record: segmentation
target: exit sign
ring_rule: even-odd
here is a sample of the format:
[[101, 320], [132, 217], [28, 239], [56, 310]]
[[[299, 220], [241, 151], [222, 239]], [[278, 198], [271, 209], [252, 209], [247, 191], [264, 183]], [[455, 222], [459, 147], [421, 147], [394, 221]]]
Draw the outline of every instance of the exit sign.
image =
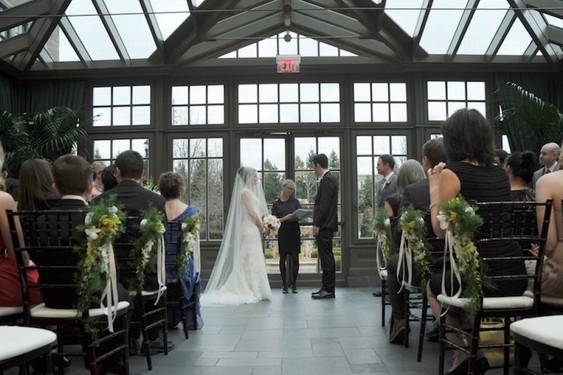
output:
[[277, 55], [276, 58], [277, 69], [277, 73], [300, 73], [300, 67], [301, 57], [298, 55]]

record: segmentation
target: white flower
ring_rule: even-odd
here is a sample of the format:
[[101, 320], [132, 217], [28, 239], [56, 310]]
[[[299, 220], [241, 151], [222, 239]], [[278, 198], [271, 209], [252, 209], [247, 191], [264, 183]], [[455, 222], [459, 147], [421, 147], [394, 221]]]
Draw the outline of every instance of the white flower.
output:
[[421, 217], [420, 217], [417, 219], [420, 224], [424, 224], [424, 219]]
[[92, 214], [91, 212], [86, 215], [84, 224], [87, 226], [90, 226], [92, 224], [93, 212]]
[[98, 234], [101, 230], [97, 228], [93, 227], [89, 227], [85, 229], [85, 232], [88, 237], [90, 240], [94, 240], [98, 239]]
[[390, 220], [388, 217], [386, 220], [385, 218], [384, 225], [386, 227], [390, 227], [391, 225]]
[[116, 214], [118, 212], [118, 208], [115, 206], [113, 206], [109, 208], [109, 212], [113, 214]]
[[473, 215], [475, 214], [475, 212], [473, 208], [469, 206], [467, 207], [466, 207], [464, 211], [468, 214]]
[[145, 226], [146, 224], [147, 226], [148, 221], [147, 219], [143, 219], [140, 224], [141, 227]]
[[447, 230], [449, 225], [447, 218], [447, 217], [441, 210], [439, 214], [437, 217], [439, 221], [440, 225], [440, 228], [443, 230]]
[[166, 230], [163, 224], [161, 223], [159, 223], [158, 229], [158, 233], [160, 234], [164, 234]]
[[187, 229], [187, 223], [182, 223], [181, 226], [181, 230], [183, 231]]

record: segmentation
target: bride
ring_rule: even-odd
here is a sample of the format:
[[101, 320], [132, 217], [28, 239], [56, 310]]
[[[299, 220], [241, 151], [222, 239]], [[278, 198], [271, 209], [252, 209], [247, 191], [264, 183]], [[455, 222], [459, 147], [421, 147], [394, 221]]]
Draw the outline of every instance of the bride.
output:
[[253, 303], [271, 298], [271, 291], [268, 280], [262, 245], [262, 236], [263, 224], [261, 218], [268, 214], [265, 198], [256, 170], [246, 167], [241, 167], [237, 172], [223, 239], [216, 261], [206, 288], [201, 300], [202, 305], [238, 305], [248, 303]]

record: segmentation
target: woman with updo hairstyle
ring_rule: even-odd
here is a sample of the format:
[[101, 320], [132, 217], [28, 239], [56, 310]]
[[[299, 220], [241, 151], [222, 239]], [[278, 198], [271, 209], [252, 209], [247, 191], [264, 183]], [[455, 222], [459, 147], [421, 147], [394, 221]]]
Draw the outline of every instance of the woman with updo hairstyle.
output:
[[[176, 272], [176, 259], [181, 241], [181, 228], [178, 224], [190, 217], [198, 214], [198, 210], [188, 205], [180, 199], [186, 195], [186, 186], [185, 179], [180, 174], [172, 172], [166, 172], [161, 174], [158, 182], [159, 191], [165, 199], [165, 209], [167, 222], [167, 226], [165, 234], [166, 250], [166, 271], [168, 291], [168, 300], [177, 302], [182, 294], [186, 302], [191, 300], [195, 292], [199, 296], [200, 283], [199, 274], [195, 273], [193, 256], [190, 256], [188, 265], [182, 278], [178, 278]], [[186, 320], [183, 324], [191, 329], [196, 329], [202, 326], [199, 301], [195, 301], [196, 316], [197, 320], [194, 322], [192, 318], [193, 314], [186, 314]], [[180, 307], [168, 307], [168, 322], [170, 327], [174, 327], [181, 321], [181, 316]]]
[[535, 192], [530, 186], [532, 182], [534, 172], [536, 169], [536, 158], [534, 153], [530, 151], [525, 151], [521, 152], [515, 152], [508, 157], [505, 163], [505, 169], [508, 176], [511, 188], [511, 200], [516, 201], [535, 201]]

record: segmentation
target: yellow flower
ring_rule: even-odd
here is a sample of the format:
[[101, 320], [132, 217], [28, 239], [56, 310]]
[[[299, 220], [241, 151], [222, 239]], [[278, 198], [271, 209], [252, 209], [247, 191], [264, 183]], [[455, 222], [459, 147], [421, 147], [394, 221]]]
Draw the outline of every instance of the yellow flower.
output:
[[105, 215], [100, 218], [99, 226], [100, 228], [100, 235], [103, 236], [115, 235], [117, 232], [120, 221], [118, 218], [106, 215]]
[[449, 214], [449, 221], [453, 223], [454, 222], [456, 222], [458, 214], [454, 211], [450, 211]]

